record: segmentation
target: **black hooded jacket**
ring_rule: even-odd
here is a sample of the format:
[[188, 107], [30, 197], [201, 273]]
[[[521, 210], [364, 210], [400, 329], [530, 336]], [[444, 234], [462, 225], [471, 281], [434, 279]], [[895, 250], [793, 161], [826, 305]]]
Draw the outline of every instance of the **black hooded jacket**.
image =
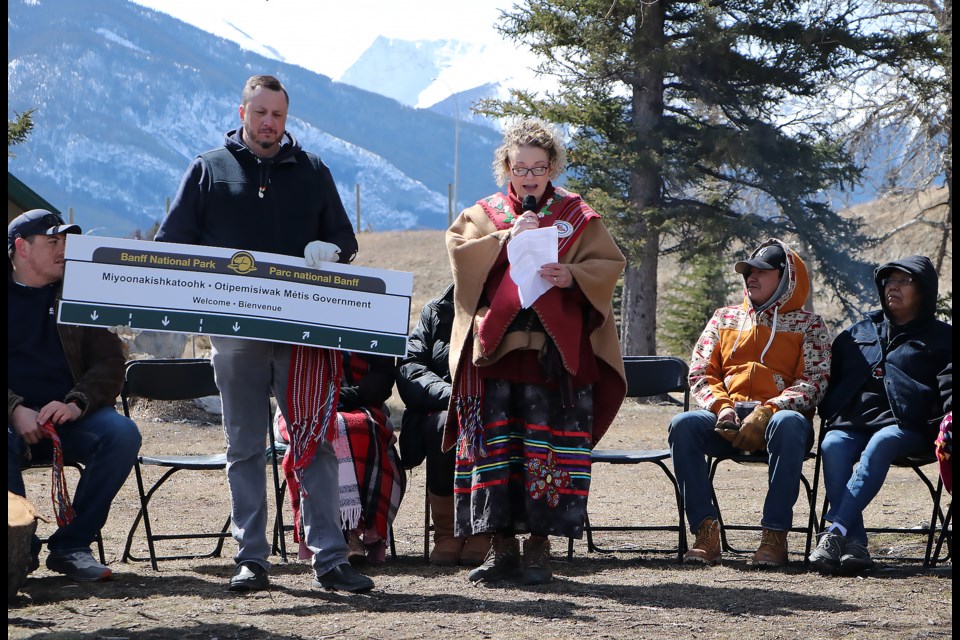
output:
[[[401, 424], [400, 453], [404, 466], [410, 468], [421, 463], [426, 455], [428, 415], [447, 410], [450, 398], [451, 380], [448, 361], [450, 339], [454, 314], [452, 283], [439, 298], [430, 301], [423, 308], [419, 322], [408, 340], [407, 356], [399, 363], [396, 372], [397, 389], [405, 407]], [[443, 421], [433, 423], [435, 428], [442, 427]]]
[[[875, 431], [891, 424], [897, 424], [903, 429], [924, 432], [933, 441], [940, 421], [947, 410], [945, 405], [952, 392], [952, 377], [948, 368], [952, 362], [952, 326], [935, 318], [939, 279], [930, 260], [923, 256], [911, 256], [879, 266], [875, 271], [874, 276], [882, 308], [868, 313], [864, 319], [839, 334], [833, 343], [830, 383], [819, 410], [826, 422], [826, 428]], [[881, 283], [891, 270], [902, 270], [912, 275], [922, 299], [920, 312], [915, 319], [901, 326], [892, 324]]]
[[287, 131], [278, 154], [270, 158], [258, 158], [242, 141], [239, 129], [226, 133], [224, 146], [204, 153], [197, 157], [184, 175], [177, 194], [155, 237], [156, 241], [239, 249], [302, 257], [306, 245], [315, 239], [336, 244], [340, 249], [340, 262], [349, 263], [356, 254], [358, 246], [352, 225], [345, 212], [330, 171], [317, 155], [303, 151], [294, 137]]

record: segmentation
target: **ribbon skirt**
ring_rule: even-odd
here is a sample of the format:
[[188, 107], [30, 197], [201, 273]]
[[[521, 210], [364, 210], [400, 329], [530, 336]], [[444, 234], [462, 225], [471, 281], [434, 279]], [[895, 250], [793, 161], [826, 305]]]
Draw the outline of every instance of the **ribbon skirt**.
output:
[[590, 449], [593, 412], [593, 386], [576, 388], [572, 406], [563, 406], [560, 391], [538, 384], [513, 383], [489, 378], [483, 381], [483, 437], [486, 455], [472, 460], [458, 456], [455, 471], [455, 536], [466, 536], [483, 533], [529, 532], [534, 534], [581, 538], [591, 477]]

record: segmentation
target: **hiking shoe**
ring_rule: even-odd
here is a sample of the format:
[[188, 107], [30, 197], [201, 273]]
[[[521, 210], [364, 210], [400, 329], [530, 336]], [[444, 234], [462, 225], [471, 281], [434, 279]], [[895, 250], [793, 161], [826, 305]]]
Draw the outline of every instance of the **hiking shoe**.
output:
[[778, 531], [763, 528], [761, 536], [761, 543], [754, 555], [750, 564], [757, 567], [783, 567], [788, 564], [787, 531]]
[[847, 540], [840, 558], [840, 568], [843, 573], [848, 574], [854, 574], [869, 570], [873, 568], [875, 564], [870, 555], [866, 545], [854, 540]]
[[250, 591], [263, 590], [269, 588], [269, 581], [268, 570], [257, 562], [249, 561], [244, 561], [238, 565], [235, 575], [230, 579], [228, 589], [231, 591], [243, 592]]
[[832, 573], [837, 571], [841, 565], [841, 561], [847, 541], [844, 536], [832, 531], [824, 531], [818, 535], [818, 544], [816, 548], [810, 555], [808, 559], [811, 564], [820, 571], [827, 573]]
[[478, 567], [470, 571], [467, 579], [472, 582], [482, 581], [493, 582], [518, 575], [521, 570], [521, 559], [519, 542], [514, 536], [506, 537], [498, 534], [493, 537], [493, 543], [483, 563]]
[[523, 585], [537, 585], [552, 582], [552, 571], [550, 567], [550, 538], [532, 535], [529, 539], [525, 540], [523, 546], [523, 565], [521, 581]]
[[82, 582], [93, 582], [110, 580], [112, 576], [111, 569], [95, 560], [89, 548], [65, 552], [51, 552], [46, 561], [46, 567], [52, 571], [62, 574], [75, 581]]
[[683, 558], [683, 564], [696, 564], [713, 565], [720, 561], [722, 556], [719, 524], [717, 520], [707, 517], [700, 525], [697, 531], [694, 546], [687, 551]]
[[374, 583], [372, 579], [360, 573], [348, 563], [343, 563], [335, 567], [321, 576], [317, 576], [314, 582], [315, 585], [328, 590], [336, 590], [345, 591], [353, 593], [361, 593], [369, 591], [374, 587]]

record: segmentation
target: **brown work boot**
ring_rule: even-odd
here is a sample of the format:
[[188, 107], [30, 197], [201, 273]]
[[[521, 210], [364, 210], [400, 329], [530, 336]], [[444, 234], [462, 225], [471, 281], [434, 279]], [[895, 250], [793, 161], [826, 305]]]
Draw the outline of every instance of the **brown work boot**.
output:
[[777, 531], [769, 529], [763, 529], [761, 536], [761, 543], [754, 555], [750, 564], [759, 567], [783, 567], [787, 565], [788, 559], [787, 539], [788, 535], [788, 531]]
[[454, 496], [440, 496], [428, 491], [431, 512], [434, 528], [434, 546], [430, 554], [429, 560], [432, 565], [449, 566], [457, 565], [461, 557], [461, 553], [464, 543], [464, 538], [454, 536]]
[[713, 565], [720, 561], [722, 556], [719, 524], [717, 520], [707, 517], [700, 525], [697, 531], [694, 546], [687, 551], [683, 558], [683, 564], [696, 564]]
[[548, 583], [552, 580], [552, 571], [550, 567], [550, 543], [548, 537], [531, 535], [529, 539], [525, 540], [523, 546], [523, 566], [521, 583], [525, 585], [536, 585]]
[[460, 564], [467, 566], [478, 566], [482, 564], [491, 547], [492, 536], [489, 534], [478, 534], [467, 537], [463, 545], [460, 555]]
[[493, 582], [518, 575], [521, 569], [520, 543], [514, 535], [506, 536], [499, 534], [494, 534], [492, 542], [492, 546], [483, 564], [469, 572], [468, 580], [472, 582], [481, 581]]

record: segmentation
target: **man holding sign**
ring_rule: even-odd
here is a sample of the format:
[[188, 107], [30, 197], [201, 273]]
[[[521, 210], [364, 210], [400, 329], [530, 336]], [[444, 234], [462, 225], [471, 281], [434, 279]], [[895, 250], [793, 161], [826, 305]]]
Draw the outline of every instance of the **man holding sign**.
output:
[[[332, 351], [248, 339], [212, 337], [213, 363], [223, 402], [224, 426], [227, 443], [227, 473], [232, 499], [233, 534], [239, 548], [235, 558], [237, 569], [228, 586], [233, 591], [261, 590], [269, 587], [266, 481], [262, 454], [270, 422], [269, 397], [272, 392], [291, 430], [296, 469], [302, 488], [302, 513], [306, 543], [312, 553], [317, 586], [353, 592], [369, 591], [374, 581], [356, 572], [347, 561], [347, 547], [340, 528], [337, 460], [331, 445], [330, 415], [335, 416], [340, 357]], [[157, 241], [233, 248], [304, 257], [308, 267], [319, 268], [325, 262], [350, 263], [358, 249], [357, 241], [329, 170], [317, 155], [303, 151], [296, 139], [284, 129], [290, 98], [281, 83], [273, 76], [257, 75], [246, 81], [239, 110], [241, 127], [226, 134], [224, 146], [199, 155], [188, 168], [175, 199], [156, 236]]]

